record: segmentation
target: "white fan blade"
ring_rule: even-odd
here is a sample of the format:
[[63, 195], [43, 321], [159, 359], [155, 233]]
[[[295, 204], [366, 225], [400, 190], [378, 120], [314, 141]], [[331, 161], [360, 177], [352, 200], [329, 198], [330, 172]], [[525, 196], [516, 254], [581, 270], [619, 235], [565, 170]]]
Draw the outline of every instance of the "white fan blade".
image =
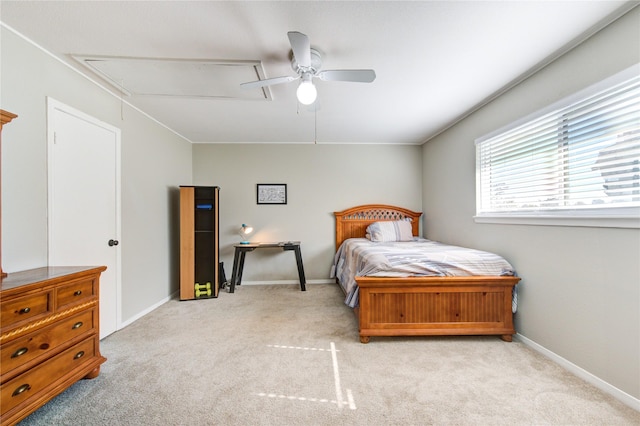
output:
[[311, 57], [310, 53], [311, 49], [309, 38], [304, 34], [299, 32], [292, 31], [288, 32], [288, 36], [296, 62], [301, 67], [307, 68], [311, 66]]
[[243, 83], [240, 84], [241, 88], [246, 89], [261, 87], [273, 85], [290, 82], [299, 78], [297, 75], [296, 77], [290, 76], [282, 76], [284, 77], [279, 77], [256, 81]]
[[326, 70], [318, 73], [317, 77], [324, 81], [334, 81], [357, 82], [370, 83], [374, 81], [376, 77], [375, 70]]

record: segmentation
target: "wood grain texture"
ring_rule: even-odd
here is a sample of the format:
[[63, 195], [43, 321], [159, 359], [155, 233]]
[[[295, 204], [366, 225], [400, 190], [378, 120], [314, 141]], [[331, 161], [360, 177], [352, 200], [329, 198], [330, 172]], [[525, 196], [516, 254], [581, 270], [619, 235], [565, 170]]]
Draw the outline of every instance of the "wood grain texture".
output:
[[[359, 320], [360, 341], [367, 344], [372, 336], [460, 335], [499, 335], [504, 341], [511, 341], [511, 337], [515, 332], [512, 309], [512, 291], [521, 278], [509, 276], [471, 276], [461, 277], [355, 277], [359, 290], [359, 307], [355, 310]], [[365, 236], [367, 226], [376, 221], [412, 219], [413, 235], [418, 235], [420, 213], [399, 207], [380, 204], [368, 204], [354, 207], [334, 214], [336, 219], [336, 250], [347, 238], [361, 238]]]
[[0, 328], [0, 425], [13, 425], [40, 407], [80, 379], [98, 377], [100, 365], [107, 360], [100, 354], [99, 341], [99, 276], [107, 267], [45, 267], [11, 274], [3, 280], [0, 289], [0, 309], [2, 320]]
[[366, 228], [372, 223], [379, 221], [390, 221], [410, 219], [412, 224], [412, 232], [414, 236], [419, 236], [419, 220], [422, 214], [421, 212], [415, 212], [404, 208], [381, 204], [369, 204], [354, 207], [340, 212], [334, 212], [336, 223], [336, 249], [341, 245], [343, 241], [349, 238], [364, 238], [366, 233]]
[[194, 269], [195, 257], [195, 219], [194, 215], [195, 207], [195, 202], [194, 187], [180, 187], [180, 300], [189, 300], [195, 297], [194, 293], [195, 273]]

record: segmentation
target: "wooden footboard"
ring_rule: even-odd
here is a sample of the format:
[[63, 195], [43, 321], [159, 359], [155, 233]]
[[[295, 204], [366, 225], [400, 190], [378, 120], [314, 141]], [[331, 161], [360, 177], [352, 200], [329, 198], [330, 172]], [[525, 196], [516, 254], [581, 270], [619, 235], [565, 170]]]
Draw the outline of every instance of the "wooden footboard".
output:
[[408, 277], [404, 278], [374, 277], [355, 277], [359, 288], [359, 332], [361, 342], [367, 343], [371, 336], [461, 335], [499, 335], [504, 341], [510, 341], [515, 331], [513, 323], [512, 304], [512, 289], [520, 279], [516, 277]]

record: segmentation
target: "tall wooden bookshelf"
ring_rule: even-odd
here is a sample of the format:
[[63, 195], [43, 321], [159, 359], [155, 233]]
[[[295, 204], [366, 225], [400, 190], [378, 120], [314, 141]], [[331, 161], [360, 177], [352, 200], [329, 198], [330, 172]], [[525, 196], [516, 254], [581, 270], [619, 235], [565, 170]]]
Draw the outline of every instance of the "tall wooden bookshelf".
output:
[[220, 279], [219, 274], [219, 192], [220, 188], [216, 186], [180, 186], [180, 299], [184, 300], [217, 297], [219, 292]]

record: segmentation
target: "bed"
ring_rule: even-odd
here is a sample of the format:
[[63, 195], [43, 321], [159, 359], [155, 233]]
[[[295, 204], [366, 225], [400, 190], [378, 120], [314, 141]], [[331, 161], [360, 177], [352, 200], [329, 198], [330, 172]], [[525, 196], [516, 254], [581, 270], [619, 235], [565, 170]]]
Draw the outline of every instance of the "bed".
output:
[[[351, 301], [359, 322], [359, 334], [361, 343], [368, 343], [373, 336], [475, 335], [498, 335], [505, 341], [510, 342], [515, 331], [513, 322], [515, 287], [520, 280], [514, 272], [504, 271], [493, 275], [437, 276], [402, 276], [407, 272], [389, 273], [379, 272], [373, 276], [360, 276], [356, 272], [353, 278], [357, 286], [357, 302]], [[365, 244], [368, 226], [377, 222], [393, 222], [406, 221], [410, 223], [410, 231], [415, 240], [419, 240], [419, 220], [422, 213], [395, 206], [376, 204], [368, 204], [334, 213], [336, 221], [336, 256], [332, 271], [347, 298], [351, 297], [341, 282], [339, 275], [335, 273], [338, 266], [338, 254], [346, 240], [359, 239], [356, 245]]]

